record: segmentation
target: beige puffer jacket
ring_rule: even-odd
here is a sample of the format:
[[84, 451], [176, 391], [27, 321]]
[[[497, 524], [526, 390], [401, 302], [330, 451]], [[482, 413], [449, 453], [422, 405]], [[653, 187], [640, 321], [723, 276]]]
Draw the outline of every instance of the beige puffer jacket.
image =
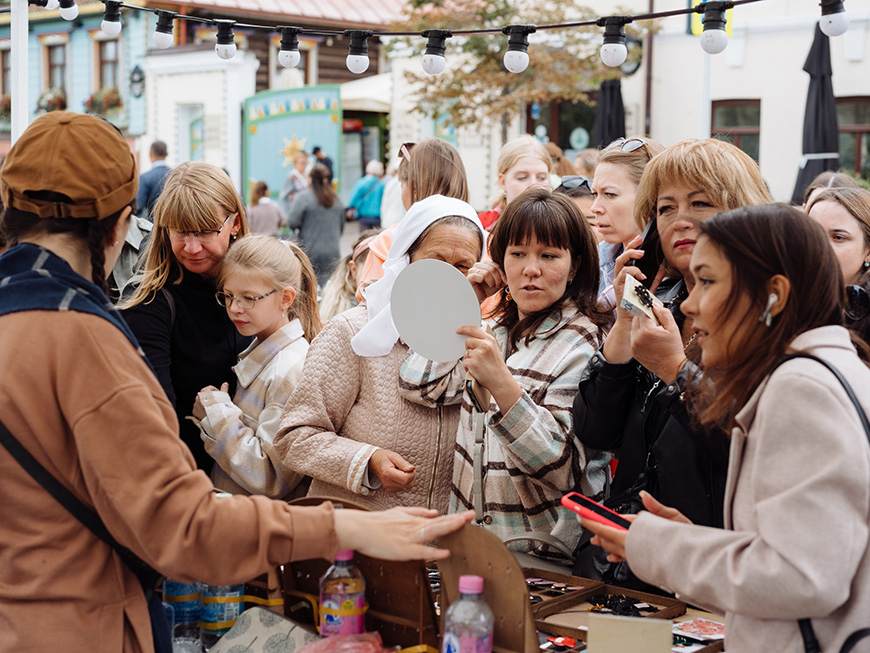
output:
[[[286, 467], [314, 478], [308, 495], [344, 498], [377, 509], [399, 506], [431, 507], [446, 513], [452, 474], [453, 455], [459, 416], [459, 405], [429, 408], [406, 401], [399, 395], [399, 369], [409, 349], [400, 340], [385, 357], [360, 357], [351, 349], [351, 339], [367, 322], [366, 307], [362, 305], [334, 317], [311, 343], [306, 358], [300, 383], [287, 405], [274, 443]], [[378, 448], [396, 451], [416, 467], [416, 481], [412, 489], [395, 493], [366, 487], [368, 461]], [[379, 486], [378, 478], [371, 474], [368, 479]]]

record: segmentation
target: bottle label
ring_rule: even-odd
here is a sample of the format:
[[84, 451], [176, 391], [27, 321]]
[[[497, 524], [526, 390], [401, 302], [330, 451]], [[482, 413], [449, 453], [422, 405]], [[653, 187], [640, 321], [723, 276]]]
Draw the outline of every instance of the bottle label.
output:
[[456, 633], [448, 632], [443, 639], [442, 653], [491, 653], [492, 649], [492, 633], [490, 632], [485, 635], [464, 634], [460, 637]]
[[320, 608], [321, 618], [321, 627], [320, 631], [322, 636], [361, 634], [365, 633], [365, 612], [367, 608], [365, 604], [365, 592], [361, 593], [322, 595]]
[[200, 629], [205, 630], [217, 635], [221, 635], [227, 632], [233, 625], [243, 609], [243, 589], [230, 591], [221, 596], [216, 596], [203, 592], [201, 600], [203, 605], [199, 625]]
[[174, 612], [174, 619], [177, 624], [195, 623], [198, 619], [201, 612], [199, 583], [184, 583], [168, 580], [164, 582], [163, 591], [163, 601], [172, 605]]

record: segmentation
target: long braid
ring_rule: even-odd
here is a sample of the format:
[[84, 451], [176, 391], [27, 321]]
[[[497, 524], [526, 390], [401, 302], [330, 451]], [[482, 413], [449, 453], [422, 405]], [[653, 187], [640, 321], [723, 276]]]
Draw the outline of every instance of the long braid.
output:
[[104, 268], [105, 264], [105, 243], [108, 230], [105, 228], [104, 221], [99, 221], [93, 220], [89, 226], [87, 234], [87, 242], [90, 254], [90, 259], [92, 271], [92, 281], [108, 296], [108, 285]]

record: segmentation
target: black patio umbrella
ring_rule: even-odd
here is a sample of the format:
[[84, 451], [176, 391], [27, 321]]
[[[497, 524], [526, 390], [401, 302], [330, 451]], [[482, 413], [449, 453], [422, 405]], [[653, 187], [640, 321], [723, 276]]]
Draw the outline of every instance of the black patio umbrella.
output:
[[832, 85], [832, 72], [829, 37], [823, 33], [817, 23], [813, 43], [803, 68], [810, 76], [803, 131], [803, 156], [800, 162], [800, 168], [791, 201], [796, 204], [802, 203], [804, 190], [818, 174], [827, 170], [837, 170], [839, 166], [838, 141], [838, 129], [835, 98]]
[[618, 78], [602, 82], [599, 93], [593, 130], [593, 146], [599, 148], [606, 146], [614, 140], [625, 136], [625, 114], [621, 90], [621, 82]]

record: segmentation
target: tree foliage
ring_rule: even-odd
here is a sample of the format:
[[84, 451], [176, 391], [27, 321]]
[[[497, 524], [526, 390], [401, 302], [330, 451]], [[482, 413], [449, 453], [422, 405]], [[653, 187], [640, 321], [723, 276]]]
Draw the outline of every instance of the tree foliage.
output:
[[[441, 75], [431, 76], [419, 69], [406, 72], [406, 78], [412, 85], [416, 106], [423, 114], [445, 116], [457, 127], [474, 123], [482, 117], [515, 117], [525, 103], [555, 101], [587, 101], [587, 91], [595, 90], [603, 80], [620, 76], [620, 70], [605, 66], [598, 57], [604, 29], [596, 26], [537, 31], [529, 37], [530, 66], [521, 74], [510, 73], [504, 68], [503, 57], [507, 47], [508, 35], [456, 35], [446, 41], [447, 68]], [[393, 30], [420, 32], [426, 29], [450, 29], [454, 30], [499, 29], [508, 25], [524, 24], [547, 25], [593, 20], [599, 17], [576, 0], [547, 0], [533, 3], [516, 0], [439, 0], [424, 2], [418, 0], [409, 4], [403, 21], [393, 25]], [[419, 56], [425, 49], [426, 40], [418, 36], [401, 39], [391, 45], [393, 51], [400, 48]], [[640, 38], [645, 24], [626, 26], [627, 34]]]

